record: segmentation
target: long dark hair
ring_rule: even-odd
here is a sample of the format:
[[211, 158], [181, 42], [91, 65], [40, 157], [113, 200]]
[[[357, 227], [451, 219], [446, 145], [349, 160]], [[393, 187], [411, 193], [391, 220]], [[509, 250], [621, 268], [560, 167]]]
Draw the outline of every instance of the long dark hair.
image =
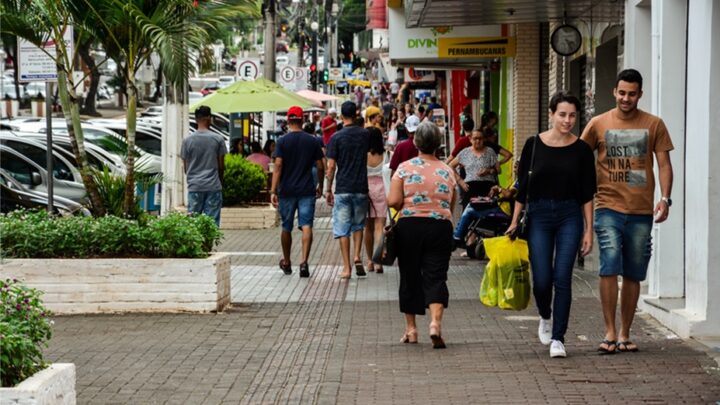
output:
[[368, 133], [369, 147], [369, 152], [376, 155], [384, 153], [384, 145], [382, 133], [378, 128], [374, 127], [369, 127], [371, 128], [367, 128]]

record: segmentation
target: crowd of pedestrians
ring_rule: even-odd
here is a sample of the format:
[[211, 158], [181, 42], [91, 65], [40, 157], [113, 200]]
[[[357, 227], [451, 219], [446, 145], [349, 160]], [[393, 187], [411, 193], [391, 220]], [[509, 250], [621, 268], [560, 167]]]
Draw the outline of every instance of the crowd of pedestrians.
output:
[[[382, 265], [372, 261], [389, 217], [397, 220], [394, 231], [400, 280], [399, 305], [406, 321], [402, 343], [418, 343], [416, 316], [430, 312], [429, 336], [434, 348], [444, 348], [442, 316], [449, 303], [447, 273], [452, 250], [468, 243], [468, 224], [491, 214], [507, 216], [509, 227], [503, 232], [515, 238], [522, 216], [526, 221], [535, 302], [540, 318], [537, 332], [540, 343], [550, 346], [550, 357], [566, 357], [564, 338], [569, 326], [572, 297], [572, 275], [576, 254], [590, 254], [596, 234], [599, 242], [599, 285], [606, 333], [597, 350], [602, 354], [637, 351], [639, 346], [630, 340], [630, 330], [639, 295], [640, 282], [645, 279], [651, 251], [651, 224], [666, 221], [671, 204], [672, 174], [669, 152], [674, 148], [663, 120], [636, 108], [642, 93], [642, 75], [631, 68], [619, 73], [613, 91], [617, 107], [590, 120], [580, 137], [573, 132], [581, 106], [576, 96], [559, 91], [549, 101], [549, 129], [529, 137], [518, 158], [509, 184], [499, 185], [499, 174], [514, 155], [498, 143], [497, 114], [488, 111], [477, 126], [468, 105], [459, 116], [463, 132], [450, 153], [442, 152], [443, 136], [435, 118], [445, 120], [443, 106], [433, 97], [427, 105], [407, 102], [412, 97], [407, 85], [392, 84], [375, 97], [356, 91], [355, 100], [342, 103], [339, 118], [332, 107], [324, 118], [314, 116], [303, 126], [303, 110], [295, 106], [288, 111], [288, 131], [272, 145], [253, 144], [249, 160], [265, 167], [273, 160], [271, 199], [282, 217], [281, 243], [283, 254], [279, 266], [285, 274], [292, 274], [290, 254], [294, 221], [302, 232], [301, 278], [311, 276], [309, 256], [316, 199], [323, 196], [332, 210], [332, 232], [339, 245], [343, 263], [339, 278], [364, 277], [368, 272], [383, 273]], [[209, 175], [194, 173], [194, 167], [205, 168], [225, 152], [218, 146], [198, 164], [194, 152], [201, 144], [186, 141], [182, 148], [190, 185]], [[213, 190], [202, 190], [202, 195], [193, 194], [191, 211], [200, 210], [197, 201], [213, 201]], [[477, 198], [499, 197], [494, 205], [478, 209], [470, 202]], [[655, 203], [654, 158], [658, 164], [661, 199]], [[615, 317], [619, 292], [621, 299], [619, 329]], [[454, 213], [457, 208], [461, 213], [456, 227]], [[197, 112], [199, 126], [205, 112]], [[618, 276], [622, 276], [622, 290], [618, 289]], [[203, 146], [214, 141], [203, 138]]]

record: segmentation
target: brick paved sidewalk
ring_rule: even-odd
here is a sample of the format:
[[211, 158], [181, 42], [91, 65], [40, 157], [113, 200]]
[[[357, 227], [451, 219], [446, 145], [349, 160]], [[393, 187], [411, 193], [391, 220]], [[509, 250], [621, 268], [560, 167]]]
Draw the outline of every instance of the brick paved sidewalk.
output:
[[[451, 299], [442, 328], [449, 349], [432, 351], [427, 333], [427, 318], [419, 318], [420, 345], [398, 344], [405, 324], [397, 306], [398, 271], [392, 267], [382, 274], [342, 281], [337, 278], [340, 260], [336, 242], [332, 240], [328, 218], [319, 218], [316, 227], [310, 279], [284, 275], [277, 267], [279, 256], [278, 230], [226, 232], [226, 240], [218, 250], [237, 252], [232, 278], [233, 309], [221, 314], [148, 314], [58, 317], [48, 353], [50, 361], [75, 362], [78, 368], [78, 401], [83, 404], [102, 404], [337, 403], [408, 404], [421, 402], [449, 404], [492, 403], [713, 403], [720, 400], [720, 369], [699, 344], [679, 339], [643, 313], [637, 316], [633, 338], [641, 347], [641, 352], [599, 357], [595, 352], [603, 328], [593, 270], [577, 270], [574, 278], [572, 315], [566, 342], [569, 358], [550, 360], [547, 347], [536, 341], [537, 316], [533, 307], [517, 312], [485, 307], [476, 299], [483, 263], [454, 256], [449, 276]], [[293, 259], [299, 256], [299, 243], [293, 247]]]

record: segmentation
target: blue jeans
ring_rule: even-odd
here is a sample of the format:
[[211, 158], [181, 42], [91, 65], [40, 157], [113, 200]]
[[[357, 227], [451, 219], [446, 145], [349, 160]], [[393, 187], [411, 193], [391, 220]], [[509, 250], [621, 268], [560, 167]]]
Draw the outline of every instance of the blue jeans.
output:
[[342, 193], [340, 194], [335, 194], [335, 201], [332, 212], [333, 230], [334, 238], [349, 237], [352, 233], [359, 232], [364, 230], [369, 204], [368, 195], [361, 193]]
[[648, 265], [652, 252], [652, 239], [651, 235], [653, 223], [653, 215], [634, 215], [624, 214], [610, 209], [600, 208], [595, 211], [595, 221], [594, 228], [597, 235], [599, 250], [599, 276], [620, 276], [637, 281], [642, 281], [646, 279]]
[[278, 209], [281, 217], [281, 224], [283, 231], [292, 232], [295, 213], [297, 210], [298, 224], [298, 228], [301, 229], [305, 226], [308, 226], [312, 228], [314, 220], [315, 206], [316, 199], [314, 195], [313, 196], [293, 197], [279, 197]]
[[471, 206], [471, 204], [468, 204], [463, 212], [452, 237], [456, 240], [463, 240], [471, 223], [475, 220], [484, 218], [492, 214], [502, 213], [502, 210], [498, 207], [492, 207], [481, 209], [476, 209]]
[[217, 226], [220, 226], [220, 215], [222, 204], [222, 191], [208, 191], [206, 192], [188, 192], [188, 200], [187, 205], [188, 213], [199, 213], [207, 215], [214, 219]]
[[584, 226], [581, 205], [573, 200], [540, 200], [529, 203], [528, 220], [528, 241], [533, 280], [533, 291], [537, 308], [541, 317], [547, 319], [553, 318], [552, 339], [564, 342], [564, 336], [567, 329], [572, 297], [571, 291], [573, 266], [581, 242]]

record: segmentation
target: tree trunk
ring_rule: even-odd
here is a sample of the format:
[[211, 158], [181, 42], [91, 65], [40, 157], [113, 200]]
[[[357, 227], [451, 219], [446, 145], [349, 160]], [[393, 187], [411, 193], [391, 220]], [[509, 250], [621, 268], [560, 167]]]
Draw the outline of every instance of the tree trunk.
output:
[[126, 116], [127, 128], [126, 135], [127, 139], [128, 151], [126, 166], [126, 173], [125, 196], [123, 206], [123, 210], [126, 215], [130, 213], [135, 203], [135, 182], [134, 175], [135, 157], [133, 151], [135, 147], [137, 98], [137, 90], [135, 84], [134, 74], [128, 73], [127, 78], [127, 107], [128, 105]]
[[78, 52], [83, 61], [88, 67], [90, 71], [90, 88], [85, 98], [83, 107], [80, 111], [81, 114], [92, 116], [102, 116], [97, 111], [96, 107], [97, 91], [100, 80], [100, 74], [94, 59], [90, 54], [90, 48], [92, 41], [88, 40], [79, 44]]
[[84, 146], [84, 137], [80, 121], [79, 110], [77, 99], [74, 93], [72, 81], [68, 87], [68, 76], [62, 66], [58, 64], [58, 92], [63, 110], [68, 129], [68, 133], [76, 160], [77, 160], [83, 183], [88, 194], [92, 205], [94, 215], [98, 217], [105, 215], [106, 211], [101, 197], [94, 182]]
[[161, 61], [158, 68], [156, 77], [155, 86], [155, 90], [153, 95], [150, 101], [157, 102], [158, 99], [162, 97], [163, 74], [162, 71], [163, 66]]

